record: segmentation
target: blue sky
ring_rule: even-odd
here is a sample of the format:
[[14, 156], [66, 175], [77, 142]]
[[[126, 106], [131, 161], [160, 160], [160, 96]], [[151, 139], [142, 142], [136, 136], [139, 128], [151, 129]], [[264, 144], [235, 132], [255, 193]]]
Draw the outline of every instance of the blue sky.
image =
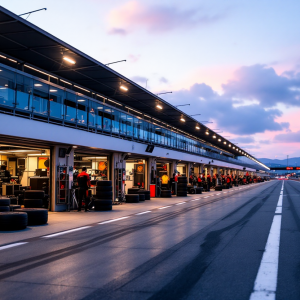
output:
[[192, 105], [181, 108], [188, 113], [201, 113], [199, 120], [212, 120], [211, 128], [221, 129], [224, 135], [228, 136], [257, 157], [284, 158], [288, 155], [293, 156], [300, 156], [300, 123], [298, 119], [300, 112], [300, 25], [300, 2], [295, 0], [277, 1], [266, 0], [238, 1], [229, 0], [189, 1], [155, 1], [87, 0], [83, 1], [57, 0], [48, 1], [40, 0], [23, 1], [19, 0], [2, 0], [1, 5], [17, 14], [44, 7], [48, 9], [31, 15], [27, 20], [83, 51], [103, 63], [126, 59], [126, 63], [111, 65], [113, 69], [134, 80], [154, 93], [173, 90], [173, 94], [164, 95], [164, 99], [175, 105], [187, 103]]

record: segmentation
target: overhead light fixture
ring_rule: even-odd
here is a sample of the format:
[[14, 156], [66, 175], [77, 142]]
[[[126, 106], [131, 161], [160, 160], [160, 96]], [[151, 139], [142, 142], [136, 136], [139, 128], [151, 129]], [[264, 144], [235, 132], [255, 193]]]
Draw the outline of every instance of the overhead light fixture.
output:
[[128, 91], [128, 88], [122, 85], [121, 84], [120, 89], [121, 89], [125, 91]]
[[63, 59], [68, 62], [72, 64], [75, 64], [77, 62], [68, 57], [64, 56]]
[[43, 85], [39, 83], [35, 84], [33, 84], [35, 85], [33, 86], [40, 87]]
[[227, 145], [230, 147], [231, 147], [231, 144]]
[[97, 109], [103, 109], [103, 107], [97, 107]]
[[226, 141], [224, 141], [224, 144], [226, 144]]
[[54, 89], [50, 89], [50, 92], [56, 92], [58, 91]]
[[233, 149], [235, 149], [235, 146], [233, 146]]
[[159, 109], [163, 109], [164, 108], [160, 105], [158, 104], [155, 106]]
[[200, 128], [197, 124], [196, 129], [199, 130], [200, 130]]
[[221, 139], [219, 137], [218, 141], [221, 142]]
[[206, 135], [209, 135], [209, 133], [210, 132], [206, 131]]
[[185, 122], [185, 119], [181, 117], [180, 121], [181, 120], [183, 122]]
[[85, 102], [85, 100], [83, 99], [79, 99], [78, 102]]
[[216, 135], [213, 135], [213, 138], [216, 138]]

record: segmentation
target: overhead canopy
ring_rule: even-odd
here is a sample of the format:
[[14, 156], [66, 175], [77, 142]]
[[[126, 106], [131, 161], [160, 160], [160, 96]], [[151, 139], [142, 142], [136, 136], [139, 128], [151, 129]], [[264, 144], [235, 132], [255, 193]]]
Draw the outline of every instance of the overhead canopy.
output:
[[[205, 134], [208, 128], [172, 105], [125, 77], [73, 47], [11, 12], [0, 6], [0, 51], [4, 54], [16, 59], [20, 62], [26, 63], [46, 71], [59, 77], [65, 79], [98, 93], [111, 98], [125, 105], [147, 114], [168, 124], [192, 135], [235, 155], [242, 155], [242, 152], [237, 153], [229, 144], [236, 146], [213, 131], [209, 130], [209, 135]], [[63, 59], [64, 56], [77, 63], [73, 64]], [[120, 89], [121, 85], [127, 88], [127, 91]], [[157, 108], [158, 103], [163, 109]], [[219, 137], [223, 141], [217, 141]], [[213, 138], [214, 133], [217, 138]], [[244, 151], [244, 155], [249, 154]], [[184, 123], [181, 118], [185, 119]], [[200, 129], [196, 129], [197, 125]]]

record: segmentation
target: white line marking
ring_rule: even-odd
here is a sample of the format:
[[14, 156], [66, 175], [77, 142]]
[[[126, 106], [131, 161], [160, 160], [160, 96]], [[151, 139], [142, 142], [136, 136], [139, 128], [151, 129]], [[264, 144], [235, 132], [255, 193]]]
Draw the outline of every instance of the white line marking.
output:
[[[254, 285], [253, 291], [250, 297], [250, 300], [275, 300], [276, 296], [278, 269], [279, 252], [280, 242], [281, 225], [282, 215], [280, 214], [275, 214], [273, 220], [264, 253], [261, 262]], [[283, 207], [277, 207], [275, 213], [281, 213]], [[280, 203], [280, 196], [278, 201]], [[283, 189], [283, 183], [282, 186]]]
[[140, 215], [152, 212], [150, 211], [146, 211], [144, 212], [138, 213], [135, 215]]
[[223, 192], [225, 194], [228, 192]]
[[167, 206], [163, 207], [159, 208], [159, 209], [163, 209], [171, 207], [172, 206]]
[[220, 195], [222, 193], [219, 193], [215, 195]]
[[49, 238], [57, 236], [62, 235], [69, 233], [74, 232], [85, 229], [92, 227], [90, 226], [85, 226], [83, 227], [77, 228], [61, 232], [59, 232], [57, 233], [44, 236], [41, 237], [45, 238]]
[[185, 202], [180, 202], [182, 203], [178, 203], [175, 205], [181, 205], [187, 203]]
[[282, 206], [283, 195], [281, 194], [280, 193], [279, 199], [277, 205], [278, 206]]
[[207, 197], [203, 197], [206, 198], [211, 197], [209, 196], [205, 196]]
[[117, 221], [122, 220], [130, 217], [128, 217], [127, 215], [127, 217], [123, 217], [119, 218], [106, 221], [105, 221], [97, 224], [101, 224], [99, 225], [104, 224], [105, 224]]
[[275, 214], [281, 214], [282, 212], [282, 207], [278, 206], [277, 208], [276, 206]]
[[18, 246], [25, 244], [27, 244], [27, 242], [19, 242], [21, 243], [16, 243], [0, 247], [0, 250], [4, 250], [10, 248]]

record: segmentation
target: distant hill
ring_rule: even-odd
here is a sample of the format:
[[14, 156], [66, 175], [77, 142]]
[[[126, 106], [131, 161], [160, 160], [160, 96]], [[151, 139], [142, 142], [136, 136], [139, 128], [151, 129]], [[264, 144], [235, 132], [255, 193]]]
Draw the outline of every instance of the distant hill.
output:
[[[283, 167], [287, 166], [287, 159], [283, 159], [281, 160], [277, 159], [259, 158], [260, 159], [257, 159], [266, 165], [270, 167], [271, 166], [283, 166]], [[294, 166], [292, 167], [300, 166], [300, 157], [297, 157], [293, 158], [289, 158], [288, 161], [288, 166]]]

